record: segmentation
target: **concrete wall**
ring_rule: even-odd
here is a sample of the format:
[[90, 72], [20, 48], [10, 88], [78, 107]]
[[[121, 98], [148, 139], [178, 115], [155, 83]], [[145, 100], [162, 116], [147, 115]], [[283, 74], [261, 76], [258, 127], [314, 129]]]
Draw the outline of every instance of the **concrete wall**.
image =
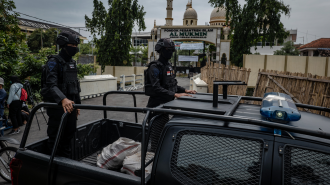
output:
[[284, 71], [285, 69], [285, 56], [277, 55], [273, 55], [275, 56], [267, 56], [267, 60], [266, 67], [267, 70], [273, 70]]
[[245, 58], [245, 62], [243, 62], [243, 67], [249, 69], [249, 68], [251, 69], [250, 78], [249, 76], [248, 86], [255, 86], [257, 80], [258, 74], [259, 69], [264, 69], [265, 65], [265, 56], [261, 55], [245, 55], [244, 58]]
[[249, 87], [255, 87], [257, 81], [259, 69], [273, 70], [289, 72], [294, 72], [306, 74], [311, 73], [309, 74], [321, 76], [326, 76], [330, 77], [330, 67], [329, 60], [330, 62], [330, 57], [326, 58], [327, 57], [318, 57], [296, 56], [291, 56], [269, 55], [244, 55], [243, 60], [243, 68], [250, 68], [251, 72], [248, 84]]
[[[108, 74], [115, 76], [113, 77], [117, 77], [117, 80], [120, 81], [120, 76], [122, 75], [126, 75], [126, 76], [134, 74], [137, 75], [141, 75], [139, 74], [144, 73], [144, 70], [148, 68], [146, 67], [142, 67], [118, 66], [106, 66], [105, 69], [104, 73], [102, 75], [110, 75]], [[101, 75], [101, 68], [100, 66], [97, 71], [97, 75]]]
[[85, 76], [85, 78], [81, 80], [80, 81], [81, 92], [80, 95], [82, 99], [89, 98], [97, 96], [99, 96], [104, 93], [110, 91], [116, 91], [117, 89], [117, 78], [114, 77], [110, 75], [98, 75], [94, 76]]
[[221, 40], [220, 55], [220, 60], [221, 62], [221, 58], [223, 54], [224, 53], [225, 53], [227, 58], [227, 62], [226, 65], [229, 65], [230, 64], [229, 60], [230, 62], [230, 41], [227, 41]]
[[308, 66], [308, 73], [315, 74], [319, 76], [325, 76], [326, 70], [325, 71], [326, 67], [326, 63], [327, 59], [326, 57], [309, 57]]
[[306, 61], [307, 57], [303, 56], [288, 56], [287, 59], [287, 71], [290, 72], [305, 73], [306, 63]]

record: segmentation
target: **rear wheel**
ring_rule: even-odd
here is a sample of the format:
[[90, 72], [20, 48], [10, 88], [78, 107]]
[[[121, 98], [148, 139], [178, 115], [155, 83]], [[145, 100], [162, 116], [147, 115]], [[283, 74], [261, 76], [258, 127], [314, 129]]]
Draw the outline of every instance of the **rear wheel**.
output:
[[11, 174], [9, 165], [12, 159], [15, 155], [17, 151], [17, 148], [13, 147], [5, 147], [0, 150], [0, 176], [5, 180], [8, 182], [11, 182]]

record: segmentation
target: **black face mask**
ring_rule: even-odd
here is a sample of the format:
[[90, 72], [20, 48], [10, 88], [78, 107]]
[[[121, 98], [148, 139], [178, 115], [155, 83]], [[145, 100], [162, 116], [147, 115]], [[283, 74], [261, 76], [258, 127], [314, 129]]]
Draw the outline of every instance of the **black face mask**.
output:
[[66, 52], [69, 56], [73, 56], [77, 53], [79, 49], [76, 47], [67, 46], [64, 48], [66, 51]]
[[166, 50], [165, 47], [162, 51], [162, 57], [168, 60], [172, 58], [173, 52], [173, 50]]

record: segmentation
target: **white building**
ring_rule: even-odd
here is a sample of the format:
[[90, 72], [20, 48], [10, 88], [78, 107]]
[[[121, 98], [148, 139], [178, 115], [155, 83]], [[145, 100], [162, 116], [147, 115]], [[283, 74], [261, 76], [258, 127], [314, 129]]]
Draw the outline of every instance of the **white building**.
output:
[[[262, 47], [262, 43], [257, 43], [257, 48], [256, 50], [254, 46], [250, 48], [251, 54], [260, 53], [260, 55], [274, 55], [274, 51], [279, 50], [282, 48], [283, 48], [283, 44], [278, 43], [278, 40], [273, 41], [275, 42], [269, 43], [271, 42], [266, 42], [264, 47], [263, 45]], [[297, 30], [286, 30], [291, 33], [290, 34], [284, 41], [283, 43], [290, 41], [295, 42], [296, 42], [297, 36]], [[273, 46], [272, 47], [269, 45], [273, 44]]]

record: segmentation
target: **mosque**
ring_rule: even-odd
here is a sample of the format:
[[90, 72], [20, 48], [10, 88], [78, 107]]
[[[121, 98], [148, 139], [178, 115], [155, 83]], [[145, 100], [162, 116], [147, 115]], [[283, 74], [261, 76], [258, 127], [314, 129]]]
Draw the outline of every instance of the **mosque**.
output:
[[225, 56], [227, 60], [227, 64], [229, 64], [230, 56], [230, 40], [228, 40], [228, 36], [230, 31], [230, 28], [226, 26], [226, 10], [220, 7], [214, 9], [211, 13], [210, 17], [210, 21], [204, 25], [198, 25], [198, 14], [193, 7], [192, 0], [189, 0], [186, 6], [186, 9], [183, 15], [182, 25], [173, 25], [173, 19], [172, 15], [173, 9], [173, 0], [167, 0], [167, 6], [166, 8], [167, 14], [164, 25], [157, 25], [155, 20], [154, 26], [150, 32], [139, 33], [133, 33], [132, 38], [134, 46], [143, 45], [148, 45], [149, 50], [148, 53], [149, 58], [148, 62], [152, 61], [158, 58], [159, 54], [154, 51], [154, 47], [158, 40], [162, 38], [170, 38], [177, 43], [178, 42], [184, 42], [188, 41], [194, 43], [203, 43], [204, 45], [203, 49], [205, 49], [205, 44], [214, 44], [216, 47], [216, 62], [220, 62], [221, 57]]

